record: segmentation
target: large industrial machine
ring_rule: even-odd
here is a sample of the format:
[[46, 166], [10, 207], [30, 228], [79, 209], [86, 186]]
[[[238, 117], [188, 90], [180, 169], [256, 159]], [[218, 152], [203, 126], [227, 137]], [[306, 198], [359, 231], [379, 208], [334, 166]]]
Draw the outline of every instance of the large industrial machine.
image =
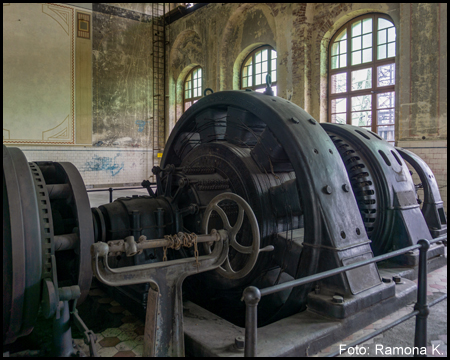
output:
[[[85, 326], [76, 309], [86, 298], [93, 275], [104, 284], [114, 288], [118, 296], [145, 315], [144, 355], [230, 355], [233, 351], [223, 336], [205, 340], [207, 331], [225, 332], [244, 326], [245, 304], [241, 301], [243, 290], [250, 285], [262, 288], [350, 264], [446, 234], [446, 218], [435, 177], [423, 160], [405, 149], [395, 148], [371, 131], [350, 125], [320, 124], [301, 108], [287, 100], [272, 95], [269, 86], [265, 93], [250, 91], [227, 91], [210, 94], [189, 108], [178, 121], [167, 142], [160, 166], [153, 169], [156, 180], [156, 192], [148, 180], [142, 183], [149, 195], [128, 197], [91, 209], [81, 175], [71, 163], [28, 162], [20, 149], [3, 147], [3, 340], [6, 345], [32, 332], [39, 308], [47, 318], [54, 317], [54, 351], [56, 355], [74, 355], [68, 318], [85, 332], [85, 339], [95, 356], [95, 334]], [[412, 279], [418, 263], [418, 253], [407, 253], [380, 267], [371, 264], [304, 286], [264, 297], [259, 304], [258, 323], [263, 337], [285, 322], [297, 324], [299, 332], [308, 326], [298, 316], [316, 316], [339, 320], [345, 331], [332, 326], [326, 336], [322, 327], [321, 339], [335, 340], [353, 330], [406, 304], [414, 294], [414, 284], [405, 279], [402, 286], [382, 279], [387, 268]], [[222, 319], [214, 330], [210, 323], [195, 328], [183, 314], [186, 309]], [[445, 264], [443, 243], [433, 245], [428, 252], [431, 269]], [[424, 191], [422, 209], [407, 163], [419, 175]], [[287, 350], [271, 348], [265, 355], [304, 354], [302, 344]]]

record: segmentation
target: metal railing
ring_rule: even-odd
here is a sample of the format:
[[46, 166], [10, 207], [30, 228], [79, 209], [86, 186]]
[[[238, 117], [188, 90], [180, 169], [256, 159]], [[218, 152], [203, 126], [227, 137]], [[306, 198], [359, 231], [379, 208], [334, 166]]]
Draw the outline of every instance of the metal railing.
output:
[[[108, 187], [110, 188], [91, 189], [86, 189], [87, 192], [96, 192], [109, 191], [109, 202], [111, 203], [113, 200], [113, 191], [116, 190], [122, 190], [141, 189], [146, 189], [145, 187], [141, 186], [138, 186], [134, 187], [124, 187], [116, 188]], [[155, 184], [151, 183], [151, 186], [156, 185], [156, 182]]]
[[[353, 269], [366, 265], [389, 259], [403, 254], [409, 251], [419, 249], [418, 283], [417, 300], [413, 312], [395, 321], [387, 326], [357, 340], [348, 345], [343, 351], [339, 351], [331, 354], [328, 356], [336, 356], [359, 344], [366, 341], [416, 315], [416, 321], [414, 347], [419, 349], [426, 347], [427, 337], [427, 319], [430, 307], [447, 298], [445, 294], [428, 305], [426, 293], [427, 291], [427, 252], [431, 244], [446, 240], [446, 235], [434, 239], [430, 241], [425, 239], [419, 240], [417, 245], [411, 246], [359, 262], [287, 282], [262, 289], [252, 286], [246, 288], [243, 293], [243, 298], [246, 304], [245, 335], [245, 342], [244, 357], [255, 357], [257, 350], [257, 307], [261, 297], [284, 290], [314, 282]], [[416, 352], [414, 356], [420, 356]]]

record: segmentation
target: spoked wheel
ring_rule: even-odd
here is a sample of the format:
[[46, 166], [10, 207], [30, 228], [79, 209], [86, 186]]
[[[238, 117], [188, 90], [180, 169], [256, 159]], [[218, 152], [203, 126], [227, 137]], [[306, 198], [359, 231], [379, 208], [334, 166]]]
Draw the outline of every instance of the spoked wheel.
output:
[[[214, 211], [218, 213], [223, 223], [224, 229], [228, 231], [229, 245], [239, 253], [248, 255], [248, 259], [244, 266], [239, 270], [235, 271], [228, 256], [225, 261], [216, 271], [222, 276], [229, 279], [239, 279], [246, 276], [253, 268], [257, 260], [260, 249], [260, 236], [259, 227], [255, 216], [252, 210], [246, 201], [236, 194], [230, 193], [223, 193], [212, 199], [205, 211], [202, 226], [204, 233], [208, 233], [208, 227], [211, 213]], [[243, 224], [244, 215], [247, 215], [251, 228], [252, 241], [250, 246], [243, 246], [235, 239]], [[236, 222], [232, 227], [225, 211], [217, 205], [224, 200], [230, 200], [237, 204], [239, 209]], [[204, 243], [205, 250], [209, 255], [211, 252], [211, 248], [208, 243]]]

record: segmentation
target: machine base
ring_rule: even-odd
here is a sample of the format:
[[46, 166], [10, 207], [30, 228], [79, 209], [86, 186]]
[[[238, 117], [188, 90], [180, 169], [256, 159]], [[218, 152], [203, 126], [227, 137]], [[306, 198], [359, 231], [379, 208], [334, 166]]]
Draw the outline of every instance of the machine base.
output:
[[[416, 285], [412, 280], [403, 279], [402, 284], [395, 285], [395, 296], [387, 298], [372, 306], [366, 308], [344, 319], [335, 319], [321, 315], [310, 310], [305, 311], [258, 329], [258, 345], [257, 356], [310, 356], [374, 322], [411, 303], [416, 300]], [[191, 302], [186, 302], [184, 306], [184, 322], [186, 354], [190, 356], [243, 356], [243, 351], [236, 349], [234, 344], [236, 336], [243, 336], [246, 329], [235, 326]], [[380, 270], [380, 275], [388, 277], [399, 273], [398, 269]]]

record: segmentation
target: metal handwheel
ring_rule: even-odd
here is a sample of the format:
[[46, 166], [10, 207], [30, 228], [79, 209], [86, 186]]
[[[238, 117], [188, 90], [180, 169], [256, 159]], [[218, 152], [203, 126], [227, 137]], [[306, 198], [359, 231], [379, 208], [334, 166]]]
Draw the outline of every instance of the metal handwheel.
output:
[[[227, 257], [223, 264], [216, 270], [223, 276], [230, 279], [239, 279], [249, 274], [256, 262], [260, 251], [269, 251], [273, 249], [265, 248], [260, 250], [260, 233], [257, 220], [249, 204], [241, 197], [233, 193], [223, 193], [213, 198], [206, 208], [203, 219], [202, 226], [203, 232], [207, 233], [209, 221], [212, 211], [216, 211], [222, 220], [224, 228], [228, 233], [229, 245], [238, 252], [250, 256], [243, 268], [237, 271], [233, 270], [230, 263], [229, 257]], [[236, 236], [242, 226], [244, 218], [244, 214], [246, 214], [251, 227], [252, 235], [252, 244], [249, 246], [243, 246], [236, 241]], [[225, 211], [217, 205], [224, 200], [230, 200], [236, 203], [240, 207], [235, 225], [231, 226]], [[211, 247], [205, 243], [204, 246], [207, 253], [211, 253]]]

